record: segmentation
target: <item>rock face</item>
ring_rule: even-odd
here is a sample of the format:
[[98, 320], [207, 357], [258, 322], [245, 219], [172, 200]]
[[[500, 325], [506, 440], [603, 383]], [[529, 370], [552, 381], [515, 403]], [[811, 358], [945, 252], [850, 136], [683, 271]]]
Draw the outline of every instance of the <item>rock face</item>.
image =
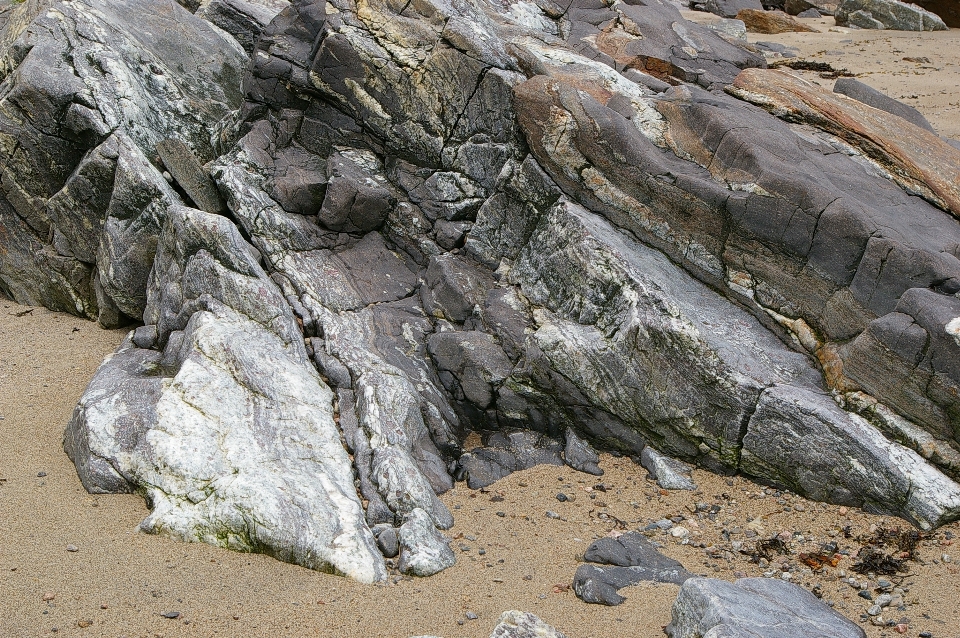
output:
[[0, 257], [0, 290], [17, 301], [86, 316], [111, 326], [142, 317], [154, 246], [168, 208], [182, 202], [151, 162], [157, 142], [172, 135], [184, 141], [205, 162], [215, 155], [210, 133], [239, 103], [238, 82], [247, 59], [234, 41], [170, 0], [121, 2], [28, 0], [14, 6], [0, 36], [0, 183], [0, 223], [6, 232]]
[[[452, 563], [442, 534], [454, 521], [438, 496], [461, 477], [478, 487], [535, 462], [564, 463], [597, 474], [596, 448], [641, 456], [648, 444], [668, 456], [725, 473], [742, 471], [815, 497], [898, 515], [926, 528], [960, 517], [960, 486], [941, 472], [958, 473], [960, 235], [949, 154], [902, 124], [883, 129], [888, 114], [828, 92], [825, 97], [764, 66], [763, 59], [684, 19], [670, 2], [505, 2], [411, 3], [295, 0], [241, 47], [242, 33], [213, 28], [202, 17], [246, 3], [150, 4], [150, 39], [131, 27], [138, 3], [28, 2], [2, 14], [0, 109], [2, 168], [0, 279], [16, 298], [117, 323], [132, 317], [143, 321], [85, 393], [64, 440], [88, 490], [145, 492], [154, 507], [145, 529], [255, 551], [374, 582], [385, 572], [371, 526], [409, 574], [430, 574]], [[64, 55], [78, 20], [100, 28], [103, 63], [143, 100], [119, 100], [116, 83], [93, 65], [77, 83]], [[223, 61], [164, 76], [180, 45]], [[187, 167], [172, 186], [162, 177], [160, 155]], [[75, 111], [87, 127], [44, 137], [41, 126], [74, 126]], [[222, 215], [183, 206], [185, 200], [219, 211], [209, 179], [228, 210]], [[485, 445], [464, 454], [465, 440], [478, 431]], [[718, 90], [725, 87], [791, 121]], [[110, 126], [90, 129], [105, 108]], [[873, 114], [858, 124], [846, 108]], [[811, 441], [831, 454], [811, 455]], [[938, 155], [916, 155], [918, 144]]]
[[670, 638], [728, 637], [738, 638], [865, 638], [866, 634], [861, 628], [832, 609], [801, 587], [781, 580], [765, 578], [743, 578], [734, 583], [716, 579], [691, 578], [683, 584], [672, 609], [672, 622], [665, 629]]
[[902, 2], [898, 0], [842, 0], [837, 7], [835, 14], [836, 24], [843, 26], [853, 25], [862, 28], [913, 31], [929, 31], [944, 30], [948, 28], [939, 15], [914, 4]]

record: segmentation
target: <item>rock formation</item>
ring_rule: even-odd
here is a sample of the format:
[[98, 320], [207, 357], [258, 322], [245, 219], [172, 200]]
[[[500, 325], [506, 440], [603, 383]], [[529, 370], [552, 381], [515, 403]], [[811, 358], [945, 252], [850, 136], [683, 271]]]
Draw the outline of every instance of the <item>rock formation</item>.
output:
[[[372, 526], [409, 573], [429, 575], [453, 562], [440, 533], [453, 519], [437, 496], [462, 477], [479, 486], [539, 458], [599, 473], [592, 447], [639, 456], [646, 447], [719, 472], [742, 472], [820, 499], [898, 515], [926, 529], [960, 517], [960, 299], [960, 234], [957, 174], [935, 169], [956, 159], [933, 134], [879, 110], [855, 127], [848, 110], [869, 107], [762, 68], [762, 58], [683, 18], [667, 0], [536, 2], [341, 0], [165, 2], [0, 1], [0, 281], [6, 295], [116, 325], [142, 323], [97, 373], [66, 431], [65, 446], [90, 491], [141, 491], [154, 509], [142, 527], [182, 538], [256, 551], [370, 582], [386, 571]], [[463, 454], [470, 432], [481, 432], [484, 446]]]

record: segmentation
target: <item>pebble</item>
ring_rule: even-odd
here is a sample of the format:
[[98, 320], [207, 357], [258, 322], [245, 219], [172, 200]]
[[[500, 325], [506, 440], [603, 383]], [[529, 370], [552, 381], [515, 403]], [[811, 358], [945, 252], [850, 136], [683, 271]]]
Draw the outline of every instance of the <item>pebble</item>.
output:
[[467, 611], [465, 615], [467, 619], [472, 620], [476, 620], [479, 618], [477, 614], [471, 611]]
[[927, 631], [923, 631], [918, 634], [919, 638], [933, 638], [933, 634], [931, 632]]
[[561, 502], [564, 502], [568, 500], [568, 498], [565, 494], [561, 493], [556, 494], [556, 499]]
[[871, 616], [876, 616], [880, 614], [881, 612], [881, 606], [877, 604], [873, 604], [867, 611], [867, 613]]
[[42, 595], [42, 600], [45, 601], [51, 601], [55, 599], [55, 593], [51, 592], [47, 592]]
[[502, 511], [497, 511], [496, 514], [497, 516], [502, 518], [506, 517], [506, 513]]
[[553, 511], [548, 510], [545, 514], [547, 518], [555, 519], [559, 519], [560, 515]]
[[179, 611], [166, 611], [159, 614], [163, 617], [169, 619], [177, 619], [181, 615]]
[[77, 623], [79, 628], [86, 628], [91, 626], [95, 623], [94, 622], [93, 620], [85, 619], [86, 620], [81, 620]]
[[872, 600], [872, 596], [869, 591], [868, 591], [864, 589], [858, 592], [858, 596], [867, 600]]
[[944, 563], [948, 563], [952, 562], [952, 557], [948, 554], [943, 554], [941, 558], [941, 559]]
[[889, 594], [882, 594], [876, 598], [876, 605], [883, 607], [889, 606], [893, 597]]
[[47, 476], [47, 474], [45, 471], [41, 471], [37, 473], [37, 477], [42, 478]]
[[689, 530], [682, 526], [678, 525], [669, 530], [672, 537], [679, 538], [687, 538], [690, 534]]
[[71, 544], [66, 546], [66, 548], [65, 548], [67, 552], [78, 552], [80, 549], [76, 546]]

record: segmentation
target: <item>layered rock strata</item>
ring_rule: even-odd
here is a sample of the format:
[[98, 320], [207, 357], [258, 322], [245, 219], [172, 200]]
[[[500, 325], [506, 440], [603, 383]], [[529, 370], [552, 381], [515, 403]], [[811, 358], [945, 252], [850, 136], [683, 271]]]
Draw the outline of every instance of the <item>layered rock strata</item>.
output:
[[[454, 521], [438, 497], [458, 477], [483, 481], [537, 456], [599, 472], [589, 446], [640, 456], [646, 446], [720, 472], [744, 472], [813, 497], [894, 514], [927, 528], [960, 517], [957, 471], [960, 238], [950, 175], [891, 164], [911, 154], [865, 152], [829, 117], [793, 117], [800, 110], [765, 106], [791, 123], [719, 89], [733, 85], [749, 99], [782, 90], [789, 77], [761, 70], [763, 59], [683, 19], [670, 3], [508, 2], [293, 1], [256, 36], [238, 104], [225, 65], [191, 67], [203, 80], [205, 119], [178, 121], [174, 87], [153, 110], [76, 149], [61, 186], [32, 187], [43, 150], [28, 139], [37, 129], [26, 116], [117, 85], [102, 75], [52, 93], [29, 71], [30, 56], [60, 36], [40, 36], [44, 21], [105, 10], [94, 0], [77, 0], [6, 19], [0, 129], [5, 136], [2, 208], [8, 235], [0, 262], [5, 290], [19, 299], [97, 317], [106, 325], [134, 317], [144, 322], [97, 374], [67, 431], [66, 443], [88, 490], [144, 492], [155, 507], [144, 528], [275, 556], [373, 582], [386, 573], [370, 527], [397, 539], [401, 569], [430, 574], [451, 564], [440, 530]], [[180, 184], [164, 180], [155, 146], [176, 137], [199, 159]], [[172, 1], [154, 12], [223, 43], [225, 59], [242, 61], [242, 46]], [[189, 208], [198, 165], [208, 172], [227, 208], [224, 216]], [[481, 432], [486, 445], [465, 458], [463, 444], [470, 432]], [[114, 218], [126, 220], [125, 233], [110, 233]], [[83, 236], [87, 253], [68, 242]]]

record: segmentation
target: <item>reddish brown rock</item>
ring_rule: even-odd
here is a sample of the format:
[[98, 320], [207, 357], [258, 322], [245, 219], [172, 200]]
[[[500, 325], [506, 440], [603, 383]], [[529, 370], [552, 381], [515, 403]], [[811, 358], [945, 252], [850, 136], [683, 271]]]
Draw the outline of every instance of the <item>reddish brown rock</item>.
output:
[[752, 9], [745, 9], [738, 12], [736, 18], [743, 21], [749, 32], [765, 34], [775, 34], [787, 32], [818, 32], [818, 31], [799, 22], [789, 15], [781, 11], [763, 11]]
[[834, 93], [792, 74], [779, 70], [747, 69], [738, 76], [727, 92], [762, 107], [786, 120], [814, 125], [846, 141], [880, 164], [903, 187], [918, 193], [936, 205], [960, 218], [960, 152], [933, 133], [910, 123], [902, 118]]

